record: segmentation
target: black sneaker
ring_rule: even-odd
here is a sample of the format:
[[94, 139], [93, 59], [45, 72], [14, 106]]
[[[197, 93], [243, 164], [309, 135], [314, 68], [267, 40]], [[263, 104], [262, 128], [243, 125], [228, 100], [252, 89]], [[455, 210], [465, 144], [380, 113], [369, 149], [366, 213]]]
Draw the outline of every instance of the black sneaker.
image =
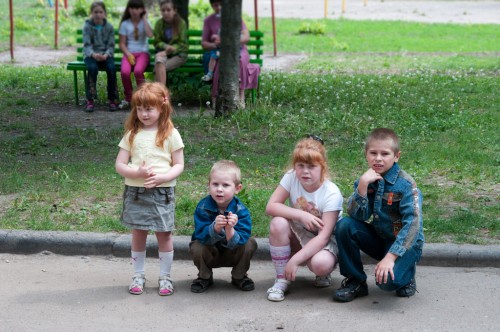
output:
[[360, 282], [354, 278], [347, 277], [341, 282], [341, 287], [334, 292], [333, 297], [334, 300], [340, 302], [349, 302], [353, 300], [357, 297], [360, 297], [368, 295], [368, 287], [366, 281]]
[[399, 297], [410, 297], [414, 295], [417, 290], [416, 289], [416, 282], [414, 277], [407, 285], [401, 288], [396, 290], [396, 295]]

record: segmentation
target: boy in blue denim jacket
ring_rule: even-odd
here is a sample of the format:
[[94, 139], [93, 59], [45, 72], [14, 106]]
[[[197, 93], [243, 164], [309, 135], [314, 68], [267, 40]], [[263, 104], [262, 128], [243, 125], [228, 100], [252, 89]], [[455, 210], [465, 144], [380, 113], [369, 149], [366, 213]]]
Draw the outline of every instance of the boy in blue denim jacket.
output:
[[189, 250], [195, 265], [198, 269], [198, 278], [191, 283], [191, 291], [195, 293], [205, 292], [213, 283], [213, 268], [224, 267], [231, 267], [232, 283], [241, 290], [250, 291], [254, 289], [254, 282], [247, 275], [250, 265], [250, 261], [257, 248], [257, 243], [255, 239], [250, 237], [251, 233], [252, 223], [249, 211], [235, 195], [242, 189], [240, 168], [232, 161], [222, 160], [213, 165], [209, 178], [209, 194], [198, 203], [194, 214], [195, 228]]
[[369, 168], [354, 184], [355, 190], [348, 202], [347, 210], [349, 215], [336, 224], [336, 237], [339, 249], [339, 259], [340, 273], [345, 277], [340, 288], [333, 293], [334, 300], [341, 302], [349, 302], [358, 297], [368, 295], [367, 276], [364, 271], [359, 249], [380, 262], [375, 266], [375, 280], [378, 287], [386, 291], [395, 291], [398, 297], [409, 297], [415, 294], [416, 288], [415, 276], [417, 263], [421, 257], [424, 240], [422, 221], [422, 195], [412, 177], [399, 168], [398, 161], [400, 157], [399, 139], [392, 129], [378, 128], [370, 133], [365, 143], [365, 155]]

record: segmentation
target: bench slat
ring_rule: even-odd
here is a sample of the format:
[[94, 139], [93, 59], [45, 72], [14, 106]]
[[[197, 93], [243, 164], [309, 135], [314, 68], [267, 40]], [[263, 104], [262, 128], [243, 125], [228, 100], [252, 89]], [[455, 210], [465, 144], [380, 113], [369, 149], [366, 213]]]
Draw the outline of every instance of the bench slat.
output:
[[[203, 73], [204, 70], [202, 62], [202, 56], [205, 51], [201, 47], [202, 30], [187, 30], [189, 48], [188, 53], [188, 58], [185, 64], [170, 72], [189, 73]], [[75, 102], [78, 106], [78, 95], [77, 72], [80, 71], [87, 72], [86, 66], [83, 60], [83, 36], [82, 38], [83, 30], [80, 28], [76, 30], [76, 40], [78, 44], [76, 48], [77, 52], [76, 61], [72, 61], [68, 63], [66, 69], [72, 71], [74, 75], [74, 82]], [[249, 30], [250, 39], [247, 45], [248, 51], [251, 56], [250, 63], [257, 64], [262, 67], [263, 61], [261, 58], [263, 52], [262, 48], [264, 44], [262, 39], [264, 35], [262, 31]], [[121, 68], [121, 61], [123, 54], [118, 46], [119, 42], [119, 33], [115, 28], [115, 42], [116, 44], [114, 57], [116, 70], [119, 72]], [[155, 51], [152, 37], [148, 41], [150, 46], [149, 51], [151, 55], [151, 59], [150, 63], [146, 69], [146, 72], [153, 72], [154, 68], [154, 57]], [[255, 99], [255, 90], [252, 93], [252, 99]]]

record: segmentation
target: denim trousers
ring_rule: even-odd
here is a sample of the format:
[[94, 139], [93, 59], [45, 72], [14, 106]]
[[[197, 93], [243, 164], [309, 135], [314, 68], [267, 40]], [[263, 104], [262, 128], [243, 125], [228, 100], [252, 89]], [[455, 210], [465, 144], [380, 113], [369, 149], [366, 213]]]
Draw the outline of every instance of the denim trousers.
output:
[[97, 99], [97, 94], [96, 85], [99, 69], [106, 71], [107, 75], [107, 97], [110, 102], [114, 102], [118, 100], [117, 83], [115, 67], [114, 58], [110, 57], [105, 61], [97, 61], [90, 57], [84, 59], [87, 69], [88, 75], [85, 81], [86, 98], [89, 100]]
[[[369, 256], [378, 261], [382, 260], [389, 250], [394, 240], [392, 239], [384, 239], [377, 234], [373, 226], [367, 223], [353, 219], [349, 217], [344, 217], [337, 223], [335, 232], [339, 250], [339, 262], [340, 272], [343, 276], [355, 278], [359, 281], [365, 281], [367, 276], [363, 268], [361, 257], [360, 250]], [[421, 258], [423, 242], [417, 242], [401, 256], [397, 258], [393, 269], [394, 275], [394, 281], [389, 278], [388, 283], [376, 285], [384, 291], [393, 291], [405, 286], [414, 278], [416, 271], [416, 264]]]

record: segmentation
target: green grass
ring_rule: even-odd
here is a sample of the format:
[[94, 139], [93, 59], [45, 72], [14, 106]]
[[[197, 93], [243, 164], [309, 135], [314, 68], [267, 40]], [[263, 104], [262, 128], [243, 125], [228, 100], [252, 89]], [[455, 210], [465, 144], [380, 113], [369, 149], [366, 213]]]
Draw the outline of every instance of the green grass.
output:
[[[434, 242], [499, 243], [500, 140], [498, 136], [500, 95], [500, 64], [497, 54], [500, 43], [497, 26], [375, 22], [325, 21], [325, 36], [299, 35], [293, 20], [278, 20], [279, 52], [299, 53], [306, 49], [310, 56], [291, 73], [266, 72], [261, 75], [260, 97], [256, 106], [227, 119], [214, 119], [203, 115], [206, 93], [173, 86], [174, 105], [200, 105], [200, 112], [190, 116], [174, 118], [185, 143], [186, 167], [177, 187], [177, 234], [191, 234], [193, 226], [192, 215], [197, 202], [206, 194], [207, 174], [214, 161], [225, 158], [234, 160], [242, 167], [244, 190], [240, 196], [252, 212], [255, 236], [266, 237], [269, 219], [264, 212], [265, 204], [287, 167], [289, 155], [296, 141], [308, 133], [320, 134], [326, 142], [332, 179], [338, 185], [346, 200], [351, 193], [353, 181], [367, 168], [362, 153], [363, 138], [375, 126], [393, 127], [402, 139], [401, 166], [415, 178], [424, 196], [424, 224], [427, 241]], [[0, 114], [4, 120], [0, 124], [0, 197], [4, 202], [0, 211], [0, 229], [64, 230], [125, 232], [119, 221], [123, 181], [113, 168], [122, 131], [120, 123], [104, 127], [90, 117], [82, 123], [70, 118], [76, 111], [72, 105], [72, 75], [61, 67], [24, 68], [0, 65]], [[260, 20], [261, 28], [266, 32], [266, 49], [270, 52], [272, 43], [269, 22]], [[325, 41], [334, 39], [348, 48], [334, 48]], [[46, 117], [45, 109], [54, 109], [54, 116]], [[5, 36], [2, 32], [0, 45], [5, 45]]]
[[[356, 52], [500, 52], [498, 26], [491, 24], [472, 24], [468, 25], [448, 24], [428, 24], [411, 22], [391, 21], [355, 21], [342, 19], [338, 20], [313, 20], [279, 19], [276, 25], [278, 52], [290, 53]], [[321, 35], [302, 34], [298, 33], [301, 22], [313, 22], [319, 21], [325, 24], [325, 34]], [[272, 28], [270, 19], [260, 19], [259, 24], [259, 29], [271, 32]], [[272, 45], [272, 33], [265, 33], [265, 45]]]

